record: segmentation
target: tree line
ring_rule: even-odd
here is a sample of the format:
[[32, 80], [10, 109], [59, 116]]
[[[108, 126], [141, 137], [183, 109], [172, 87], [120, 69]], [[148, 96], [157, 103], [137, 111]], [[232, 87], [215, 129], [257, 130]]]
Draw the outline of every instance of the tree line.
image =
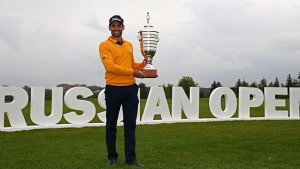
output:
[[[263, 91], [265, 87], [300, 87], [300, 71], [297, 76], [297, 78], [293, 77], [289, 74], [288, 75], [286, 80], [285, 83], [280, 83], [278, 78], [276, 77], [274, 81], [270, 81], [269, 84], [267, 80], [264, 76], [259, 82], [259, 83], [254, 82], [250, 83], [244, 80], [238, 79], [233, 87], [229, 87], [233, 90], [237, 97], [239, 96], [239, 87], [253, 87], [258, 88]], [[178, 87], [182, 87], [184, 90], [187, 96], [189, 96], [189, 88], [192, 87], [200, 87], [200, 97], [209, 97], [212, 91], [217, 88], [219, 87], [223, 87], [222, 83], [214, 80], [210, 87], [211, 88], [202, 88], [194, 81], [192, 77], [188, 76], [183, 76], [179, 81], [177, 85]], [[142, 83], [139, 84], [140, 90], [140, 96], [142, 99], [146, 99], [148, 95], [150, 89], [151, 88], [146, 86], [146, 84]], [[173, 84], [164, 84], [160, 86], [164, 88], [164, 90], [165, 94], [168, 99], [172, 98], [172, 90]]]
[[[274, 81], [272, 81], [268, 82], [266, 78], [263, 77], [258, 83], [254, 82], [250, 83], [244, 80], [238, 79], [233, 87], [230, 87], [235, 93], [238, 98], [238, 95], [239, 87], [253, 87], [258, 88], [263, 91], [265, 86], [266, 87], [300, 87], [300, 72], [298, 72], [297, 78], [293, 77], [289, 74], [288, 75], [286, 80], [285, 83], [280, 83], [277, 77], [276, 77]], [[183, 76], [178, 82], [176, 86], [181, 87], [182, 87], [188, 97], [189, 95], [189, 91], [190, 87], [200, 87], [200, 96], [198, 97], [209, 97], [212, 91], [217, 88], [219, 87], [223, 87], [222, 83], [214, 80], [209, 88], [205, 88], [200, 86], [196, 83], [192, 77], [188, 76]], [[144, 83], [139, 83], [138, 85], [140, 89], [140, 98], [145, 100], [148, 96], [149, 92], [151, 88]], [[167, 99], [171, 99], [172, 97], [172, 88], [175, 87], [173, 84], [164, 84], [159, 86], [163, 88]], [[94, 94], [89, 98], [97, 98], [99, 93], [105, 87], [100, 87], [95, 85], [93, 86], [87, 86]], [[45, 100], [51, 100], [52, 98], [52, 90], [50, 89], [45, 89]], [[28, 93], [30, 100], [31, 94], [31, 88], [28, 86], [23, 86], [24, 90]], [[11, 101], [13, 100], [12, 96], [6, 96], [5, 99], [7, 101]], [[64, 90], [64, 94], [66, 91], [68, 90]]]

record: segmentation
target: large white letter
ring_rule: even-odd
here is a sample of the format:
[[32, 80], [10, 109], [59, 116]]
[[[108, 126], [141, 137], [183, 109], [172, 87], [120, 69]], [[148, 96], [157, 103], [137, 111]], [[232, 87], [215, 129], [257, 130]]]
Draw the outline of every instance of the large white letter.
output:
[[290, 117], [293, 118], [299, 118], [299, 113], [300, 97], [300, 88], [290, 88]]
[[[237, 103], [236, 96], [232, 90], [230, 88], [226, 87], [219, 87], [212, 92], [209, 99], [209, 106], [212, 113], [215, 117], [225, 119], [231, 118], [234, 114], [236, 110], [237, 106]], [[221, 99], [224, 94], [225, 100], [225, 104], [226, 104], [224, 112], [222, 109], [221, 104]]]
[[79, 115], [74, 112], [70, 112], [66, 114], [64, 114], [65, 119], [69, 122], [73, 124], [81, 125], [85, 124], [89, 122], [94, 118], [95, 114], [95, 107], [93, 103], [89, 101], [77, 99], [77, 96], [81, 96], [84, 98], [88, 97], [94, 94], [93, 93], [90, 89], [89, 89], [85, 87], [76, 87], [68, 90], [65, 95], [65, 98], [64, 98], [66, 106], [72, 109], [78, 110], [82, 110], [84, 112], [80, 115]]
[[162, 121], [172, 121], [172, 120], [168, 106], [167, 99], [166, 99], [164, 91], [162, 87], [151, 87], [148, 98], [146, 104], [141, 121], [144, 122], [150, 122], [154, 121], [154, 115], [159, 114], [161, 115]]
[[276, 107], [281, 106], [285, 107], [285, 100], [281, 100], [277, 99], [276, 101], [276, 95], [288, 95], [287, 88], [268, 87], [267, 87], [264, 88], [265, 94], [265, 117], [268, 118], [288, 118], [288, 111], [284, 110], [276, 110]]
[[[264, 97], [263, 93], [260, 89], [256, 88], [246, 87], [240, 87], [239, 90], [239, 118], [242, 119], [249, 119], [250, 117], [250, 107], [256, 107], [260, 106], [263, 102], [264, 101]], [[252, 95], [252, 100], [251, 98]]]
[[36, 124], [44, 126], [51, 126], [56, 124], [61, 120], [63, 111], [63, 88], [61, 87], [53, 87], [52, 90], [52, 99], [51, 114], [48, 116], [45, 115], [45, 87], [32, 87], [31, 90], [31, 107], [30, 116], [32, 121]]
[[182, 110], [183, 110], [187, 118], [188, 119], [192, 120], [196, 120], [199, 119], [199, 87], [191, 87], [190, 90], [190, 102], [182, 87], [173, 87], [172, 90], [172, 116], [173, 120], [181, 120]]
[[[26, 91], [23, 88], [19, 87], [1, 87], [0, 85], [0, 128], [4, 128], [4, 114], [7, 113], [8, 118], [10, 122], [12, 128], [23, 128], [27, 127], [27, 125], [23, 115], [22, 109], [27, 105], [28, 101], [28, 95]], [[13, 100], [10, 102], [5, 103], [5, 97], [7, 96], [12, 96]]]

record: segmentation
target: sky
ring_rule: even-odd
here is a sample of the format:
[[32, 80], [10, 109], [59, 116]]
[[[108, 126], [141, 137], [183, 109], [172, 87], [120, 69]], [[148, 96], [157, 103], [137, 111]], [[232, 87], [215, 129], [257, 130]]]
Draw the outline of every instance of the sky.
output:
[[150, 12], [150, 23], [159, 33], [160, 40], [157, 47], [157, 51], [152, 64], [158, 69], [158, 78], [152, 79], [137, 79], [137, 83], [144, 83], [148, 86], [157, 86], [165, 84], [173, 84], [175, 87], [183, 76], [190, 76], [202, 87], [210, 87], [214, 80], [219, 82], [224, 86], [233, 87], [238, 79], [244, 80], [250, 83], [254, 82], [258, 83], [263, 78], [267, 79], [268, 83], [278, 78], [281, 83], [285, 83], [288, 74], [297, 79], [300, 68], [300, 0], [158, 0], [117, 0], [111, 1], [89, 0], [0, 0], [0, 85], [27, 86], [35, 87], [42, 86], [50, 88], [62, 83], [105, 86], [104, 74], [105, 70], [99, 58], [99, 44], [110, 36], [108, 28], [108, 19], [115, 14], [121, 15], [124, 20], [125, 29], [123, 33], [123, 38], [133, 43], [135, 61], [140, 62], [144, 59], [139, 50], [138, 33], [146, 23], [146, 13]]

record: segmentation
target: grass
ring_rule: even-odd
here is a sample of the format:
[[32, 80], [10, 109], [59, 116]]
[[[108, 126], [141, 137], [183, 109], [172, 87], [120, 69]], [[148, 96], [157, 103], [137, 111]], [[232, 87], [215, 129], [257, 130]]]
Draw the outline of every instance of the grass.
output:
[[[238, 169], [250, 169], [254, 168], [263, 169], [279, 169], [300, 168], [300, 131], [300, 121], [296, 120], [280, 121], [244, 121], [222, 122], [168, 124], [148, 125], [142, 125], [137, 127], [137, 153], [138, 159], [146, 166], [143, 168], [156, 169], [164, 169], [168, 168], [177, 169], [185, 168]], [[118, 127], [117, 145], [119, 153], [119, 157], [117, 166], [111, 167], [107, 166], [105, 139], [105, 127], [87, 127], [85, 128], [34, 130], [30, 131], [14, 132], [0, 132], [0, 168], [7, 169], [31, 168], [34, 169], [79, 169], [86, 168], [90, 169], [97, 168], [132, 168], [124, 164], [123, 127]], [[200, 103], [200, 117], [205, 118], [214, 117], [209, 113], [208, 100], [202, 99]], [[257, 116], [262, 116], [261, 112], [262, 108], [261, 107], [253, 109], [250, 115]], [[27, 121], [29, 112], [28, 107], [23, 110]], [[144, 106], [145, 101], [142, 99], [142, 111]], [[97, 112], [101, 112], [101, 108], [97, 107]], [[50, 106], [46, 102], [46, 109]]]

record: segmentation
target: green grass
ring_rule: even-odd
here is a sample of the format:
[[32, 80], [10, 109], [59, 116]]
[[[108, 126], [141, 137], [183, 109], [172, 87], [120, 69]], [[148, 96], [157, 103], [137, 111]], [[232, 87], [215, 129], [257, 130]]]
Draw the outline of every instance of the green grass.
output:
[[[244, 121], [222, 122], [168, 124], [148, 125], [142, 125], [137, 127], [137, 153], [138, 159], [146, 166], [143, 168], [156, 169], [164, 169], [168, 168], [175, 169], [188, 168], [245, 169], [289, 169], [300, 168], [300, 129], [300, 120], [275, 121]], [[0, 168], [7, 169], [31, 168], [34, 169], [59, 169], [130, 168], [124, 164], [124, 150], [123, 127], [118, 127], [117, 143], [119, 155], [117, 166], [111, 167], [107, 166], [105, 139], [105, 127], [85, 127], [85, 128], [36, 130], [16, 132], [0, 132]], [[207, 99], [202, 99], [200, 103], [200, 118], [206, 118], [213, 117], [209, 111]], [[251, 115], [256, 116], [263, 116], [263, 107], [252, 109]], [[28, 120], [29, 109], [28, 107], [23, 110], [26, 118]], [[141, 109], [143, 110], [145, 102], [143, 99]], [[50, 112], [48, 103], [46, 103], [46, 109]], [[101, 108], [97, 107], [97, 112], [101, 112]], [[61, 123], [65, 123], [63, 118]], [[97, 123], [97, 118], [93, 120]], [[64, 110], [67, 112], [71, 110]]]

